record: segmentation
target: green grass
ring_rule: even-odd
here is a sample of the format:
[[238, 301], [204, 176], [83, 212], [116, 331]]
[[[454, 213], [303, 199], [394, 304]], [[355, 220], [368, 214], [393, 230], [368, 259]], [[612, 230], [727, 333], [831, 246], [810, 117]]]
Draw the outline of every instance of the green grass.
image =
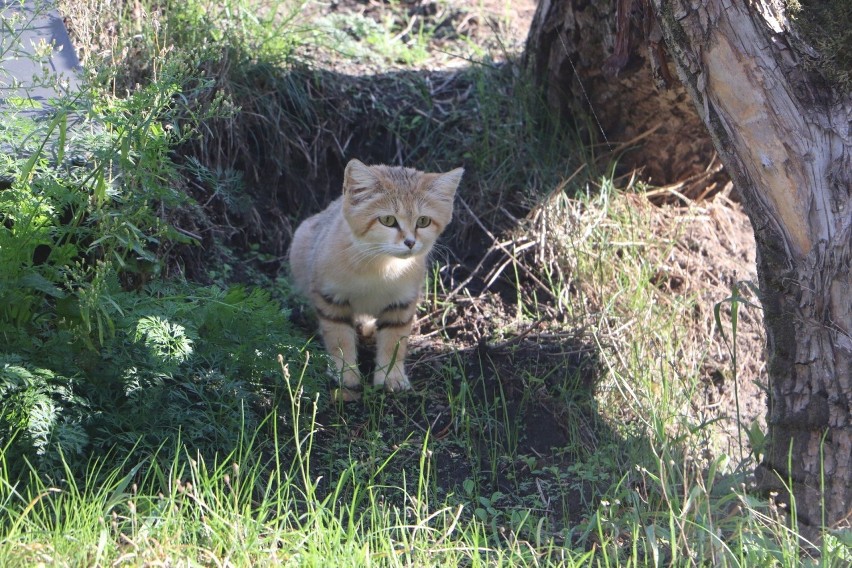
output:
[[[513, 45], [489, 33], [456, 31], [467, 16], [488, 17], [484, 7], [444, 0], [432, 16], [415, 13], [410, 2], [390, 2], [382, 12], [310, 14], [305, 4], [252, 2], [104, 3], [94, 1], [69, 4], [90, 81], [74, 105], [39, 123], [12, 114], [0, 123], [0, 142], [16, 148], [0, 162], [12, 185], [0, 191], [0, 292], [3, 296], [0, 402], [0, 565], [465, 566], [847, 565], [852, 556], [841, 535], [825, 534], [819, 562], [807, 557], [795, 523], [772, 497], [749, 492], [762, 427], [703, 404], [709, 373], [746, 376], [749, 355], [722, 339], [742, 341], [758, 326], [741, 288], [711, 287], [694, 263], [721, 260], [702, 246], [704, 228], [730, 210], [653, 208], [635, 182], [615, 179], [576, 134], [582, 128], [556, 120], [513, 64], [498, 61]], [[335, 195], [343, 158], [363, 151], [362, 159], [404, 162], [422, 168], [467, 167], [455, 224], [432, 272], [410, 363], [416, 392], [393, 396], [367, 388], [359, 404], [335, 404], [323, 386], [326, 361], [280, 267], [294, 223]], [[73, 109], [103, 126], [78, 133], [64, 126]], [[77, 154], [88, 157], [84, 168], [68, 161]], [[720, 279], [740, 282], [720, 267]]]
[[[498, 546], [491, 546], [485, 528], [464, 518], [464, 506], [434, 506], [429, 494], [428, 441], [417, 453], [418, 476], [397, 487], [357, 478], [354, 463], [328, 484], [330, 489], [323, 494], [317, 488], [321, 480], [312, 477], [309, 464], [312, 454], [314, 431], [311, 427], [280, 434], [292, 437], [286, 445], [282, 440], [262, 441], [245, 431], [242, 444], [232, 453], [207, 463], [201, 456], [183, 455], [164, 465], [154, 458], [131, 466], [134, 454], [126, 455], [123, 476], [113, 469], [110, 460], [94, 459], [79, 483], [70, 472], [68, 481], [57, 486], [45, 485], [35, 472], [23, 493], [4, 477], [0, 491], [3, 513], [10, 521], [5, 527], [0, 559], [6, 567], [36, 563], [79, 565], [177, 563], [190, 565], [227, 562], [236, 565], [293, 565], [307, 566], [380, 564], [385, 565], [434, 565], [455, 564], [530, 565], [555, 553], [568, 558], [581, 557], [564, 550], [533, 550], [509, 536]], [[297, 384], [292, 387], [291, 423], [302, 424], [296, 414], [314, 411], [314, 405], [301, 403]], [[385, 502], [397, 494], [403, 506]]]
[[[4, 526], [0, 557], [4, 566], [47, 565], [146, 565], [151, 563], [314, 566], [397, 565], [579, 566], [604, 565], [633, 566], [658, 565], [799, 565], [796, 535], [786, 527], [777, 510], [746, 495], [722, 475], [723, 458], [703, 472], [674, 459], [665, 446], [652, 468], [637, 467], [634, 478], [614, 482], [582, 528], [587, 546], [573, 546], [541, 520], [519, 530], [511, 525], [529, 523], [529, 513], [514, 515], [500, 508], [499, 497], [473, 499], [474, 487], [465, 494], [439, 502], [431, 494], [430, 439], [411, 449], [416, 463], [413, 477], [391, 484], [357, 474], [358, 463], [352, 462], [319, 490], [324, 481], [312, 475], [310, 461], [323, 451], [316, 444], [314, 427], [280, 432], [269, 441], [267, 427], [257, 432], [243, 431], [241, 444], [230, 454], [210, 460], [188, 452], [164, 464], [154, 458], [134, 463], [135, 453], [126, 454], [122, 468], [116, 469], [109, 458], [94, 458], [82, 477], [69, 473], [67, 481], [49, 486], [34, 472], [29, 483], [15, 486], [4, 475], [0, 488]], [[315, 407], [298, 396], [298, 385], [292, 385], [291, 424], [302, 424], [295, 414], [313, 412]], [[846, 557], [841, 548], [830, 549], [823, 565], [839, 565]], [[385, 457], [385, 465], [400, 458], [401, 450]], [[271, 414], [264, 427], [282, 418]]]

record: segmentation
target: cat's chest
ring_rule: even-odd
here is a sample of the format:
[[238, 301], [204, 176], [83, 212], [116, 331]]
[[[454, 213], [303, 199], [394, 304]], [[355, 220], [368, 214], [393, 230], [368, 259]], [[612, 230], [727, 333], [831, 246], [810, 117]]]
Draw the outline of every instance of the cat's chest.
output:
[[333, 298], [336, 302], [349, 303], [354, 313], [376, 314], [392, 303], [406, 303], [412, 301], [419, 293], [420, 281], [415, 278], [389, 278], [383, 274], [360, 274], [339, 275], [331, 281], [326, 281], [322, 287], [323, 294]]

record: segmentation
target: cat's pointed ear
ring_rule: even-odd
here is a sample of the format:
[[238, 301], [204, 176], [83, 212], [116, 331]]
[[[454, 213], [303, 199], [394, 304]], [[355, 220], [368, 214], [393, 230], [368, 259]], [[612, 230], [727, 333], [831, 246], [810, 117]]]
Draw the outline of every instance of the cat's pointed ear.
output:
[[345, 194], [372, 187], [377, 183], [377, 178], [370, 168], [357, 159], [351, 159], [346, 167], [344, 174], [343, 193]]
[[437, 193], [451, 201], [454, 196], [457, 188], [462, 178], [464, 172], [464, 168], [458, 168], [440, 175], [432, 182], [432, 189]]

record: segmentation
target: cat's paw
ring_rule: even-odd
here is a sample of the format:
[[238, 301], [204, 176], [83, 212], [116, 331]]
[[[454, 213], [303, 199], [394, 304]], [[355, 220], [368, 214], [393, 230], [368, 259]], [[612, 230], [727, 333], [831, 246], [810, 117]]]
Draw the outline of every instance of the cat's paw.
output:
[[362, 388], [359, 373], [352, 369], [343, 370], [342, 377], [340, 372], [328, 372], [333, 376], [334, 382], [340, 386], [331, 391], [332, 400], [344, 402], [351, 402], [360, 400], [362, 395]]
[[396, 392], [412, 389], [411, 384], [408, 378], [404, 372], [394, 370], [387, 374], [387, 377], [384, 372], [376, 372], [374, 379], [374, 386], [383, 386], [388, 392]]
[[356, 389], [356, 390], [361, 388], [361, 381], [360, 374], [356, 371], [352, 369], [348, 369], [343, 372], [342, 377], [342, 384], [345, 388], [350, 389]]
[[327, 371], [328, 376], [336, 383], [348, 389], [354, 389], [356, 390], [361, 388], [361, 377], [359, 372], [352, 368], [348, 368], [342, 371], [342, 372], [330, 366]]
[[355, 390], [342, 387], [333, 390], [331, 394], [332, 400], [342, 402], [352, 402], [359, 401], [362, 397], [362, 390]]

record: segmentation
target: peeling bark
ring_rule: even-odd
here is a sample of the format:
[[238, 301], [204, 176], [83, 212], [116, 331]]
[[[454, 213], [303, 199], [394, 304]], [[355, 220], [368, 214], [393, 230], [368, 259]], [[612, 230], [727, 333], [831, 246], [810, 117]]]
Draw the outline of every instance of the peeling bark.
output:
[[852, 400], [852, 163], [852, 98], [802, 70], [796, 37], [779, 3], [769, 0], [746, 3], [729, 0], [654, 0], [666, 41], [675, 59], [679, 76], [688, 89], [726, 167], [740, 191], [756, 235], [759, 277], [768, 341], [770, 396], [768, 449], [757, 473], [760, 487], [783, 495], [791, 481], [800, 523], [809, 527], [849, 527], [852, 514], [852, 424], [849, 407]]

